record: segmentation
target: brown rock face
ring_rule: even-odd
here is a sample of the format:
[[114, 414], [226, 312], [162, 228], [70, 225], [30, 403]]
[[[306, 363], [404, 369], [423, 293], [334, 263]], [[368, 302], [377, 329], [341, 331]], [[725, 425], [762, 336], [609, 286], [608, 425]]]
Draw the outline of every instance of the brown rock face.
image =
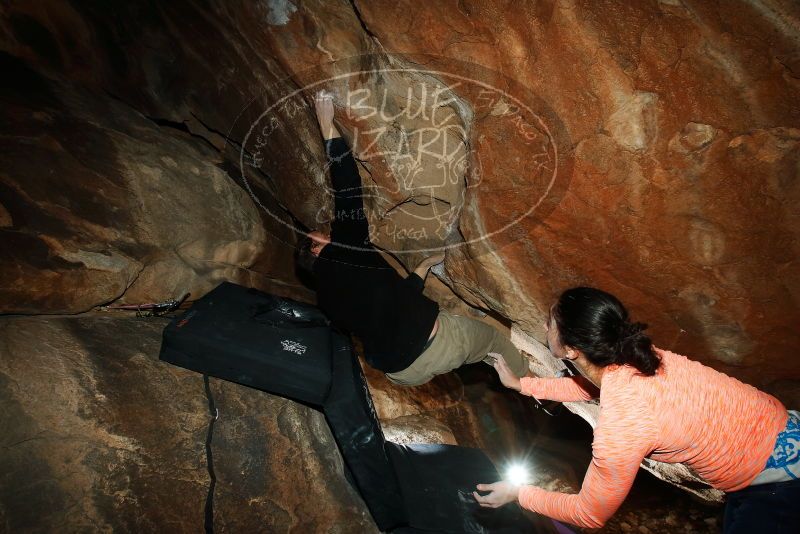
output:
[[[447, 273], [458, 291], [476, 296], [541, 340], [540, 315], [561, 289], [578, 284], [597, 285], [618, 295], [638, 317], [651, 323], [655, 341], [761, 385], [780, 377], [797, 379], [799, 371], [792, 356], [800, 345], [798, 296], [798, 138], [800, 88], [797, 76], [798, 26], [786, 23], [800, 14], [792, 3], [763, 1], [737, 7], [699, 2], [545, 2], [505, 9], [491, 2], [460, 4], [458, 10], [437, 2], [413, 7], [387, 2], [358, 2], [363, 22], [382, 47], [396, 53], [435, 53], [452, 60], [465, 58], [515, 79], [554, 109], [572, 143], [564, 157], [575, 162], [562, 198], [547, 217], [521, 219], [510, 231], [487, 240], [482, 247], [465, 246], [448, 257]], [[525, 190], [498, 185], [524, 175], [532, 160], [521, 135], [506, 134], [505, 151], [493, 149], [486, 157], [495, 167], [484, 165], [483, 181], [469, 198], [458, 225], [464, 237], [496, 228], [510, 220]], [[469, 127], [472, 142], [493, 133], [491, 124], [475, 114]], [[465, 94], [468, 108], [479, 109], [479, 102]], [[752, 39], [753, 31], [766, 39]]]
[[[126, 7], [121, 10], [65, 4], [12, 5], [4, 11], [2, 48], [33, 67], [95, 91], [93, 108], [80, 94], [66, 99], [67, 83], [54, 92], [43, 81], [27, 93], [39, 95], [6, 111], [16, 131], [48, 132], [7, 152], [2, 222], [8, 250], [38, 250], [5, 271], [13, 299], [43, 294], [44, 280], [57, 283], [49, 304], [39, 295], [26, 310], [75, 311], [121, 295], [140, 271], [142, 294], [152, 295], [166, 272], [165, 294], [190, 286], [202, 291], [197, 272], [217, 266], [213, 279], [252, 265], [265, 245], [250, 201], [231, 189], [224, 174], [201, 163], [215, 157], [242, 163], [246, 183], [266, 205], [269, 191], [296, 217], [291, 221], [277, 205], [265, 206], [280, 240], [291, 241], [293, 221], [320, 227], [330, 215], [320, 145], [306, 98], [320, 86], [336, 91], [341, 125], [362, 159], [376, 241], [411, 262], [427, 247], [450, 247], [444, 277], [464, 299], [497, 310], [540, 340], [542, 312], [562, 289], [579, 283], [599, 286], [618, 294], [640, 319], [650, 322], [656, 343], [707, 362], [762, 386], [778, 379], [798, 379], [792, 356], [800, 343], [797, 274], [798, 240], [798, 42], [796, 5], [771, 0], [733, 6], [703, 2], [541, 2], [505, 7], [493, 2], [460, 3], [342, 2], [193, 5], [174, 3], [162, 8]], [[218, 149], [212, 157], [199, 141], [169, 148], [177, 132], [138, 123], [122, 105], [190, 131]], [[71, 206], [40, 185], [45, 154], [52, 166], [83, 177], [58, 190]], [[208, 208], [186, 214], [187, 226], [208, 220], [208, 231], [163, 221], [177, 201]], [[146, 187], [166, 192], [156, 210]], [[67, 298], [67, 287], [103, 287]], [[113, 183], [103, 188], [80, 164]], [[141, 157], [142, 144], [156, 148]]]
[[[157, 125], [110, 98], [98, 100], [91, 92], [66, 84], [59, 85], [5, 56], [5, 65], [13, 80], [4, 89], [8, 104], [3, 107], [6, 150], [2, 154], [5, 171], [3, 185], [9, 222], [3, 230], [3, 279], [11, 283], [3, 288], [3, 312], [77, 312], [118, 299], [124, 293], [126, 302], [148, 302], [192, 292], [202, 294], [224, 278], [241, 278], [239, 270], [254, 263], [267, 243], [267, 234], [254, 204], [215, 163], [214, 152], [191, 138], [165, 134]], [[31, 101], [30, 94], [42, 90], [41, 101]]]
[[[549, 306], [563, 288], [595, 285], [618, 295], [638, 320], [647, 321], [656, 344], [706, 363], [790, 401], [798, 398], [800, 331], [800, 149], [800, 10], [794, 1], [758, 0], [742, 3], [672, 0], [391, 2], [270, 0], [262, 2], [172, 2], [151, 5], [72, 2], [9, 3], [0, 10], [0, 60], [5, 76], [0, 147], [0, 313], [75, 313], [113, 301], [163, 300], [189, 291], [198, 296], [222, 278], [308, 298], [291, 273], [290, 248], [299, 227], [323, 227], [332, 217], [322, 148], [307, 98], [321, 86], [334, 91], [341, 128], [361, 162], [374, 241], [410, 265], [431, 249], [447, 248], [447, 261], [437, 276], [470, 305], [496, 311], [534, 341], [545, 339], [540, 325]], [[444, 397], [419, 401], [380, 388], [401, 432], [446, 441], [478, 436], [473, 415], [458, 414], [459, 395], [442, 383], [426, 394]], [[446, 429], [423, 421], [433, 414], [468, 427]], [[284, 524], [299, 525], [299, 518], [285, 511]]]
[[[210, 415], [201, 375], [157, 361], [163, 319], [92, 317], [58, 319], [24, 318], [1, 320], [3, 357], [0, 361], [0, 397], [3, 405], [0, 465], [0, 514], [6, 532], [43, 531], [196, 532], [203, 531], [204, 505], [210, 481], [206, 468], [205, 442]], [[293, 402], [227, 382], [211, 379], [212, 396], [219, 411], [212, 447], [216, 478], [214, 505], [216, 532], [377, 532], [366, 507], [344, 478], [342, 459], [321, 413]]]
[[[63, 37], [58, 31], [75, 31], [77, 13], [65, 14], [66, 5], [53, 12], [53, 35], [30, 14], [7, 13], [2, 23], [7, 31], [0, 59], [9, 80], [2, 86], [2, 175], [0, 179], [0, 250], [4, 259], [0, 267], [0, 311], [8, 313], [76, 313], [114, 301], [136, 303], [165, 300], [191, 293], [199, 297], [223, 280], [234, 280], [285, 294], [307, 295], [292, 275], [291, 246], [295, 238], [276, 221], [290, 218], [268, 195], [262, 197], [262, 206], [274, 215], [268, 218], [236, 179], [236, 175], [215, 144], [219, 135], [192, 135], [189, 125], [160, 116], [143, 106], [134, 108], [112, 93], [112, 87], [83, 78], [79, 69], [57, 49]], [[98, 69], [106, 58], [107, 48], [95, 62]]]

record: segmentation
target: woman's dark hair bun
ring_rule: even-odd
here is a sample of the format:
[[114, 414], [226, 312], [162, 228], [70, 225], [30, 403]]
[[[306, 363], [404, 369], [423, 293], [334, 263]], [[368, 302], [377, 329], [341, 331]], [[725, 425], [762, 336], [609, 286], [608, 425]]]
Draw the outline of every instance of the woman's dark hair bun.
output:
[[654, 352], [651, 339], [645, 334], [646, 324], [638, 322], [631, 322], [627, 311], [620, 301], [613, 295], [598, 289], [586, 287], [577, 287], [565, 291], [558, 300], [553, 312], [561, 343], [579, 350], [595, 365], [602, 367], [614, 364], [626, 364], [635, 367], [641, 374], [653, 376], [661, 364], [659, 357]]
[[638, 369], [642, 373], [649, 376], [653, 375], [660, 365], [660, 361], [654, 353], [652, 349], [652, 340], [643, 332], [648, 326], [643, 323], [637, 322], [635, 323], [625, 323], [621, 330], [621, 335], [618, 343], [619, 363], [628, 364]]

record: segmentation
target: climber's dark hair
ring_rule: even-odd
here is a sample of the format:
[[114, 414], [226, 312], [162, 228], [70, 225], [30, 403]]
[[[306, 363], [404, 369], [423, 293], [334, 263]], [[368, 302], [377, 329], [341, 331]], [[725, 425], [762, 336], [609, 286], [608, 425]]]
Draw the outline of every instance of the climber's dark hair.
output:
[[306, 274], [308, 275], [313, 274], [314, 265], [317, 259], [311, 251], [313, 240], [307, 235], [300, 238], [296, 244], [294, 258], [295, 256], [295, 263], [298, 273]]
[[643, 331], [648, 327], [643, 323], [630, 323], [628, 313], [623, 305], [615, 296], [598, 289], [587, 287], [576, 287], [563, 292], [554, 307], [552, 312], [558, 331], [561, 344], [577, 349], [584, 353], [590, 362], [600, 367], [616, 364], [627, 364], [633, 366], [642, 374], [652, 377], [660, 365], [660, 359], [654, 352], [651, 340]]

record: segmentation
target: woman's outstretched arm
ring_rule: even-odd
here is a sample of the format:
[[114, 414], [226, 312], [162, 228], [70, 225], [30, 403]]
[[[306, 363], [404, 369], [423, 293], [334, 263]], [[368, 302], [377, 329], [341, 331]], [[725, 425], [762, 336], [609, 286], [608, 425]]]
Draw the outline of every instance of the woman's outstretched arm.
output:
[[521, 383], [520, 393], [540, 399], [565, 402], [588, 401], [599, 396], [599, 390], [587, 379], [582, 376], [572, 376], [574, 377], [554, 378], [546, 378], [524, 377], [520, 379]]
[[551, 378], [543, 378], [527, 377], [519, 378], [514, 374], [501, 355], [490, 353], [493, 358], [492, 363], [502, 383], [506, 386], [528, 396], [532, 396], [538, 399], [563, 402], [578, 401], [587, 401], [597, 397], [599, 390], [585, 378], [581, 377]]
[[490, 484], [478, 484], [477, 491], [490, 492], [486, 495], [474, 494], [476, 501], [483, 507], [496, 508], [517, 499], [524, 508], [552, 518], [585, 528], [600, 528], [616, 512], [631, 488], [642, 459], [651, 452], [657, 431], [646, 410], [633, 399], [632, 403], [617, 405], [615, 401], [602, 412], [596, 428], [591, 463], [586, 473], [580, 492], [576, 494], [553, 492], [531, 485], [518, 487], [506, 480]]

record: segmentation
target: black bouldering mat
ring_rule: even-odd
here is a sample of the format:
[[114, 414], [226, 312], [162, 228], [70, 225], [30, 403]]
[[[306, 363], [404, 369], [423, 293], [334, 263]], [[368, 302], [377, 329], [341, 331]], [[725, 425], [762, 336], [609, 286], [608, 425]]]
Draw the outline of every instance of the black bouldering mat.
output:
[[311, 306], [226, 282], [195, 302], [191, 308], [171, 321], [164, 331], [160, 358], [164, 361], [195, 371], [303, 402], [322, 409], [343, 457], [351, 483], [358, 490], [379, 528], [399, 534], [427, 532], [477, 534], [503, 534], [553, 531], [549, 519], [534, 523], [514, 504], [495, 510], [480, 508], [470, 493], [477, 483], [500, 480], [500, 476], [487, 456], [481, 450], [445, 445], [399, 445], [385, 441], [362, 370], [348, 338], [330, 327], [319, 310]]
[[160, 359], [185, 368], [307, 403], [321, 405], [327, 396], [331, 381], [331, 331], [324, 316], [314, 307], [288, 299], [284, 299], [231, 283], [225, 282], [194, 303], [191, 308], [171, 321], [164, 331]]
[[385, 531], [408, 522], [401, 497], [401, 490], [386, 448], [390, 443], [386, 442], [372, 402], [363, 372], [348, 339], [335, 331], [332, 335], [332, 383], [328, 397], [323, 406], [323, 411], [355, 485], [370, 511], [378, 527]]

